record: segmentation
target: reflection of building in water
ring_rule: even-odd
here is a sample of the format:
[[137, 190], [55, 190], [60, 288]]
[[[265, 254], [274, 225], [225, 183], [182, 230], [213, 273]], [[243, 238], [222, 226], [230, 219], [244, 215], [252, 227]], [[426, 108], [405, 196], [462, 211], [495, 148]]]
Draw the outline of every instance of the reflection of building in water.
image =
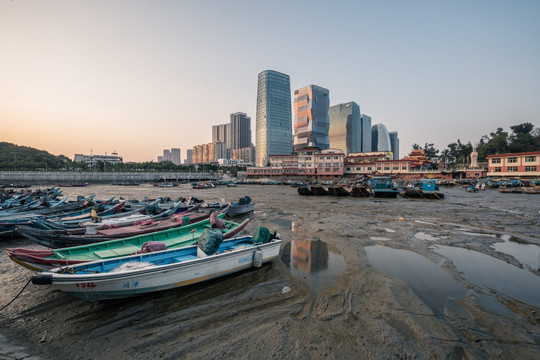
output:
[[292, 243], [292, 252], [293, 264], [295, 268], [305, 273], [314, 273], [323, 270], [328, 269], [328, 261], [329, 257], [328, 250], [328, 246], [326, 242], [319, 240], [294, 240]]

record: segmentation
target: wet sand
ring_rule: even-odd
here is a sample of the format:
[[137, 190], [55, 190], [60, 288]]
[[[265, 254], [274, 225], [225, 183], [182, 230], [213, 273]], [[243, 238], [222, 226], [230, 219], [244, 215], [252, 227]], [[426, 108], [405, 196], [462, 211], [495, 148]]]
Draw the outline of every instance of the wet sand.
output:
[[[279, 259], [260, 268], [183, 288], [130, 299], [93, 303], [85, 302], [43, 286], [29, 285], [22, 295], [0, 314], [1, 334], [8, 337], [10, 346], [24, 346], [27, 354], [49, 359], [156, 359], [242, 358], [247, 359], [283, 358], [380, 359], [536, 359], [540, 351], [540, 274], [534, 260], [535, 253], [540, 256], [540, 195], [502, 194], [493, 189], [471, 194], [459, 187], [443, 188], [446, 200], [371, 199], [299, 196], [296, 188], [280, 185], [242, 185], [235, 188], [192, 190], [189, 185], [160, 189], [147, 185], [132, 187], [100, 185], [83, 188], [64, 188], [64, 194], [87, 195], [97, 192], [99, 199], [115, 195], [138, 199], [145, 195], [154, 197], [167, 195], [172, 198], [195, 196], [209, 202], [234, 200], [248, 194], [257, 204], [247, 233], [260, 224], [278, 232], [284, 240]], [[0, 280], [1, 284], [0, 307], [12, 300], [32, 276], [32, 272], [12, 262], [5, 254], [6, 247], [41, 248], [25, 240], [1, 242]]]

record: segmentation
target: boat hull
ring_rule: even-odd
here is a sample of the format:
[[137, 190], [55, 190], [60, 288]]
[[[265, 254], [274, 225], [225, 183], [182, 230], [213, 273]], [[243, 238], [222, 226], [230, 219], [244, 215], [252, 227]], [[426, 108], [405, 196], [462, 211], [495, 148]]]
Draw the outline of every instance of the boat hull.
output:
[[253, 211], [255, 207], [255, 204], [256, 203], [252, 202], [244, 205], [231, 205], [226, 214], [230, 217], [242, 215], [247, 213]]
[[432, 199], [444, 199], [444, 194], [440, 192], [432, 191], [425, 191], [418, 189], [406, 189], [402, 194], [403, 197], [407, 198], [411, 198]]
[[310, 188], [306, 186], [299, 186], [297, 189], [299, 195], [314, 195]]
[[336, 186], [332, 187], [328, 187], [328, 190], [332, 196], [350, 196], [351, 194], [349, 190], [342, 186]]
[[373, 197], [382, 198], [396, 198], [399, 192], [396, 190], [372, 190], [373, 194]]
[[313, 195], [318, 196], [326, 196], [330, 195], [330, 192], [322, 187], [323, 186], [311, 186], [310, 189]]
[[354, 197], [370, 197], [371, 193], [368, 187], [366, 186], [353, 186], [351, 191], [351, 195]]

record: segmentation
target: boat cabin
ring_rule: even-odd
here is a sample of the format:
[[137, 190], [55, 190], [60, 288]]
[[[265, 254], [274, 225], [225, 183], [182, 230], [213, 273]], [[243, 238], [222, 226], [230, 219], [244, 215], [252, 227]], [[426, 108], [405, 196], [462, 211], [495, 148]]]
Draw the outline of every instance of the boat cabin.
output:
[[377, 190], [392, 189], [393, 189], [392, 177], [372, 177], [370, 180], [372, 188]]
[[437, 180], [433, 179], [421, 179], [421, 187], [423, 191], [439, 191], [439, 187], [437, 183]]

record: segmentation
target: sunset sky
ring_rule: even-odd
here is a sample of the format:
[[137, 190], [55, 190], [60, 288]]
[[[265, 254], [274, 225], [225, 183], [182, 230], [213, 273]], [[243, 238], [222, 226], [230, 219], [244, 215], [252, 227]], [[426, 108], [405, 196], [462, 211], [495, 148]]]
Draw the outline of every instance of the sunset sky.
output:
[[116, 150], [127, 161], [155, 161], [165, 148], [180, 147], [184, 158], [186, 149], [212, 141], [211, 126], [228, 122], [231, 112], [246, 112], [252, 119], [253, 143], [255, 131], [257, 74], [268, 69], [290, 74], [292, 91], [313, 83], [329, 89], [331, 105], [356, 100], [362, 112], [372, 117], [373, 124], [384, 123], [390, 131], [399, 131], [401, 157], [409, 152], [413, 144], [433, 143], [440, 151], [458, 139], [475, 145], [482, 135], [525, 122], [540, 126], [540, 1], [474, 1], [286, 1], [229, 0], [217, 1], [104, 1], [0, 0], [0, 140], [65, 155], [72, 159], [75, 153], [109, 154]]

